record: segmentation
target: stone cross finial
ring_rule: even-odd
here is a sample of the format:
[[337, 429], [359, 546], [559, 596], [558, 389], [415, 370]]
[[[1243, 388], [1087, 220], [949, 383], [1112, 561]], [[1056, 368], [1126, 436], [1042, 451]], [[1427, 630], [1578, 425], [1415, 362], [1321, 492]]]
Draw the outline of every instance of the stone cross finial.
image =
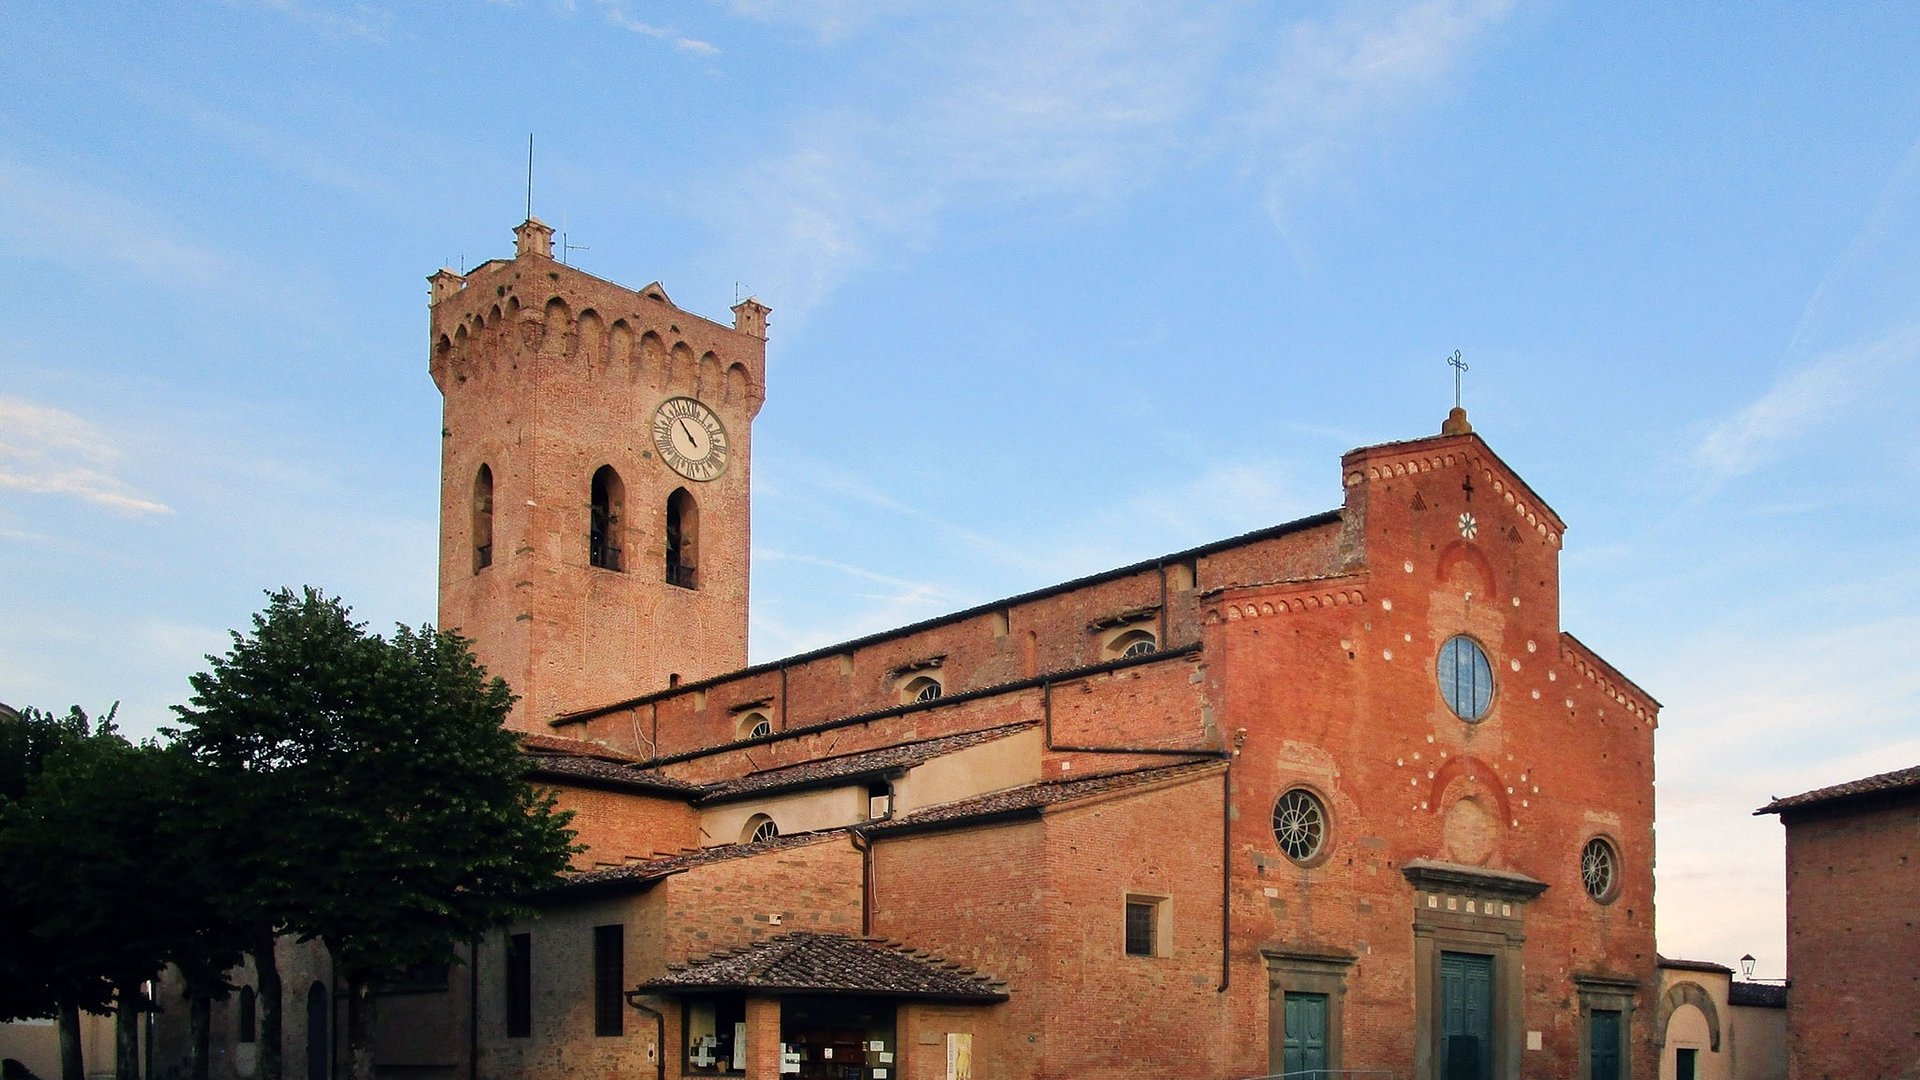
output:
[[1447, 363], [1454, 368], [1455, 394], [1455, 403], [1441, 429], [1443, 435], [1467, 434], [1473, 431], [1462, 403], [1463, 377], [1469, 366], [1463, 361], [1461, 350], [1455, 350], [1447, 359]]

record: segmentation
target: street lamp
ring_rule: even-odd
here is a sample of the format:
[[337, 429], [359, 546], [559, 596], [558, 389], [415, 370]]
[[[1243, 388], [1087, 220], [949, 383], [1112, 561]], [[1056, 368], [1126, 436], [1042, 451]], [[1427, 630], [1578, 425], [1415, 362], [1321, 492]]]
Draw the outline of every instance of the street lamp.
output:
[[1756, 961], [1755, 957], [1749, 953], [1740, 957], [1740, 962], [1743, 978], [1752, 979]]

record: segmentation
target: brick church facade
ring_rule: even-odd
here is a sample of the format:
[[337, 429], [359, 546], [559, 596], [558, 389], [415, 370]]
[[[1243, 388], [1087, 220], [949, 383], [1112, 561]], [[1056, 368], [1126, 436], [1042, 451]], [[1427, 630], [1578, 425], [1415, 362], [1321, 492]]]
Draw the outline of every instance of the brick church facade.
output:
[[487, 939], [448, 978], [382, 999], [382, 1070], [443, 1077], [831, 1077], [837, 1080], [1259, 1076], [1325, 1070], [1416, 1079], [1653, 1076], [1656, 1065], [1653, 739], [1658, 703], [1559, 625], [1560, 517], [1454, 412], [1439, 435], [1357, 449], [1339, 461], [1340, 504], [1324, 513], [770, 663], [745, 663], [752, 422], [766, 397], [767, 309], [748, 299], [725, 325], [679, 310], [657, 284], [630, 291], [551, 259], [550, 230], [533, 220], [518, 228], [515, 257], [432, 277], [432, 375], [445, 396], [440, 614], [521, 697], [513, 717], [538, 782], [558, 789], [588, 850], [534, 918]]

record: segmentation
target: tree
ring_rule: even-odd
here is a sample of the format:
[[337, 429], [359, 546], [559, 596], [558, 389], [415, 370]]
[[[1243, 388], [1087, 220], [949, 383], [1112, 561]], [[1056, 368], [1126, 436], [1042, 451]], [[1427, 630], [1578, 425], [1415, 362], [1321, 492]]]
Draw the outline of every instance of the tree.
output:
[[[56, 727], [22, 793], [10, 798], [0, 819], [0, 874], [29, 941], [33, 975], [67, 1020], [77, 1025], [77, 1009], [116, 1014], [117, 1073], [125, 1080], [137, 1077], [137, 1021], [151, 1005], [144, 987], [169, 962], [205, 967], [216, 936], [176, 810], [191, 764], [183, 753], [153, 744], [131, 745], [115, 731], [110, 718], [92, 727], [77, 708]], [[73, 1074], [81, 1064], [69, 1058], [62, 1071]]]
[[[341, 602], [311, 589], [274, 593], [248, 636], [235, 635], [234, 649], [193, 680], [195, 697], [180, 712], [179, 740], [235, 788], [235, 801], [275, 830], [240, 855], [244, 896], [236, 907], [254, 926], [324, 940], [348, 997], [349, 1078], [372, 1080], [371, 1037], [378, 983], [415, 965], [456, 961], [455, 947], [523, 911], [521, 899], [554, 878], [575, 849], [552, 797], [528, 786], [516, 736], [502, 726], [514, 698], [501, 680], [488, 678], [458, 635], [399, 626], [390, 640], [366, 633]], [[273, 1031], [266, 1026], [268, 985], [262, 977], [262, 1039], [278, 1043], [277, 991]]]

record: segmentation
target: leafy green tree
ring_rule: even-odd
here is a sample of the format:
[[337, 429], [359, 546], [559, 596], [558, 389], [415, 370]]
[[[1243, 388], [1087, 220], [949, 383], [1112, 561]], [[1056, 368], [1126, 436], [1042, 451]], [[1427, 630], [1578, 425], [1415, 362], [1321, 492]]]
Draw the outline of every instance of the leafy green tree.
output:
[[[79, 1024], [83, 988], [62, 986], [53, 971], [59, 958], [58, 943], [37, 932], [42, 916], [58, 899], [33, 894], [18, 879], [21, 866], [0, 859], [0, 1021], [57, 1016], [63, 1080], [84, 1080]], [[87, 738], [93, 725], [77, 705], [63, 716], [28, 707], [15, 718], [0, 719], [0, 844], [12, 835], [8, 822], [20, 813], [32, 785], [44, 770], [46, 762], [77, 741]], [[105, 1009], [105, 1000], [85, 1002], [94, 1009]]]
[[61, 730], [67, 735], [48, 748], [22, 796], [10, 800], [0, 821], [0, 860], [6, 893], [26, 909], [24, 922], [40, 977], [49, 985], [63, 1010], [113, 1011], [116, 1017], [116, 1072], [125, 1080], [137, 1077], [138, 1020], [152, 1004], [144, 989], [169, 961], [204, 966], [211, 937], [203, 895], [183, 854], [181, 820], [175, 809], [191, 764], [185, 754], [153, 744], [131, 745], [106, 721], [89, 730], [76, 709]]
[[[366, 633], [341, 602], [311, 589], [274, 593], [249, 634], [193, 682], [195, 697], [178, 711], [185, 724], [177, 737], [220, 778], [233, 781], [235, 806], [258, 824], [235, 832], [259, 841], [235, 856], [241, 895], [233, 910], [257, 929], [324, 940], [348, 997], [349, 1078], [372, 1080], [371, 1041], [379, 982], [416, 965], [457, 961], [455, 947], [523, 911], [521, 899], [553, 879], [575, 848], [551, 797], [528, 786], [516, 736], [502, 726], [514, 698], [501, 680], [488, 678], [458, 635], [399, 627], [390, 640]], [[266, 1030], [268, 982], [262, 977], [262, 1040], [277, 1043], [279, 1029]], [[263, 971], [270, 962], [270, 940], [253, 952]]]

